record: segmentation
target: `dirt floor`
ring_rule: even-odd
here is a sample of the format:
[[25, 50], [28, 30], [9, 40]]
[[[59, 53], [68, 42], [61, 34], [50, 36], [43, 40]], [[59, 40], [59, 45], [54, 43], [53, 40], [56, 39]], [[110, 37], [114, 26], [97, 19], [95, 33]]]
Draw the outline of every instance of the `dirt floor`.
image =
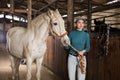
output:
[[[4, 44], [0, 44], [0, 80], [11, 80], [11, 71], [10, 62], [9, 55], [6, 50], [5, 47], [5, 45]], [[41, 73], [41, 80], [61, 80], [59, 78], [46, 68], [42, 66]], [[25, 80], [26, 78], [26, 74], [27, 68], [26, 70], [26, 65], [20, 65], [20, 74], [19, 72], [20, 76], [20, 80]], [[36, 80], [35, 75], [36, 67], [34, 63], [32, 66], [32, 79], [30, 80]]]

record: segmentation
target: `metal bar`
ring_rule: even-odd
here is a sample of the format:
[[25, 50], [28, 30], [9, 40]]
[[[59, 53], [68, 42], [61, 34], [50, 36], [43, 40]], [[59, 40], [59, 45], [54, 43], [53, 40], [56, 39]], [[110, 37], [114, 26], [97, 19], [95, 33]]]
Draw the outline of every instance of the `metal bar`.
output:
[[5, 31], [6, 21], [5, 20], [5, 16], [6, 14], [4, 12], [3, 24], [3, 31]]
[[58, 8], [58, 0], [55, 2], [55, 8]]
[[87, 26], [88, 32], [90, 35], [91, 25], [91, 21], [92, 13], [91, 15], [92, 9], [92, 7], [91, 0], [88, 0], [88, 11], [87, 22]]

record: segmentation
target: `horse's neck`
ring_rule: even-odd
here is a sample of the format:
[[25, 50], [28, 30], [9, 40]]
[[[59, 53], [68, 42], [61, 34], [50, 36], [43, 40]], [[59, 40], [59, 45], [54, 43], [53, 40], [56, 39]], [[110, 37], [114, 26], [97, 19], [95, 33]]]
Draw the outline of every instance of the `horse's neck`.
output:
[[37, 41], [35, 40], [42, 42], [40, 41], [45, 41], [47, 39], [49, 32], [49, 26], [48, 25], [46, 26], [41, 26], [40, 28], [33, 31], [34, 33], [33, 32], [34, 36], [34, 40]]
[[38, 35], [37, 35], [40, 40], [43, 39], [41, 40], [46, 40], [47, 36], [48, 38], [49, 30], [49, 26], [42, 26], [40, 32], [38, 32]]
[[37, 40], [41, 41], [42, 39], [42, 41], [46, 40], [47, 37], [49, 32], [49, 21], [50, 21], [49, 17], [44, 14], [41, 16], [39, 16], [32, 21], [31, 28], [29, 28], [29, 31], [34, 34], [34, 38], [32, 39]]

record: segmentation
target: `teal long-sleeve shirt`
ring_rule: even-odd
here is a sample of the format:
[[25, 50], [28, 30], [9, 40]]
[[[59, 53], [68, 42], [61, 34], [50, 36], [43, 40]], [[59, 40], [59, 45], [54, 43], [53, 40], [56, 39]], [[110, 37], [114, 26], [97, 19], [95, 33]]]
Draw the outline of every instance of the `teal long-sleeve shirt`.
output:
[[[82, 30], [81, 31], [79, 30], [74, 30], [73, 32], [72, 30], [68, 36], [70, 40], [72, 46], [78, 50], [81, 51], [82, 50], [86, 50], [86, 52], [89, 52], [90, 48], [90, 38], [88, 33]], [[71, 47], [70, 49], [70, 53], [73, 54], [77, 54], [76, 51], [74, 51]]]

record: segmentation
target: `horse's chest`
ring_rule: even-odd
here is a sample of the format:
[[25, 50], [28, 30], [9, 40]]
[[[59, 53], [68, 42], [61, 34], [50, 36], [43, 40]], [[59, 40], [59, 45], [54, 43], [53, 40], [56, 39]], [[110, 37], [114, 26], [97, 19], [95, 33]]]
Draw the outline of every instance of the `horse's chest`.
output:
[[35, 47], [33, 47], [31, 56], [34, 58], [43, 57], [43, 56], [45, 53], [47, 46], [46, 48], [46, 44], [43, 44]]

